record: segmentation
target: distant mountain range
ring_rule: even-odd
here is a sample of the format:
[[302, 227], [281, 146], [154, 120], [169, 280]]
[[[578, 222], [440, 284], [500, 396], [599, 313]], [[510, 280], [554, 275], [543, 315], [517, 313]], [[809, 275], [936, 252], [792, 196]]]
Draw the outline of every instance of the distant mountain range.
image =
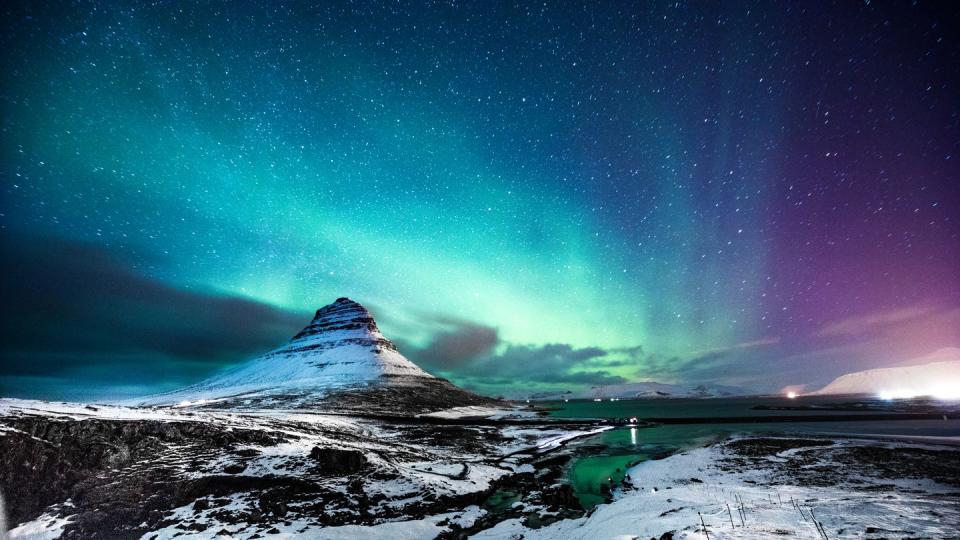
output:
[[904, 398], [921, 396], [944, 397], [960, 400], [960, 348], [946, 348], [937, 351], [925, 358], [940, 360], [924, 364], [873, 369], [846, 374], [836, 378], [823, 388], [806, 395], [871, 394], [887, 398]]
[[397, 414], [422, 412], [460, 406], [489, 404], [495, 400], [468, 392], [428, 373], [399, 353], [393, 343], [381, 333], [371, 313], [360, 304], [348, 298], [340, 298], [316, 312], [314, 319], [282, 347], [193, 385], [173, 391], [126, 402], [138, 406], [172, 406], [228, 409], [301, 409], [348, 410]]
[[712, 384], [684, 385], [653, 382], [634, 382], [594, 387], [586, 391], [564, 391], [535, 393], [524, 397], [531, 400], [542, 401], [570, 399], [639, 399], [662, 398], [706, 398], [753, 395], [757, 393], [741, 387]]

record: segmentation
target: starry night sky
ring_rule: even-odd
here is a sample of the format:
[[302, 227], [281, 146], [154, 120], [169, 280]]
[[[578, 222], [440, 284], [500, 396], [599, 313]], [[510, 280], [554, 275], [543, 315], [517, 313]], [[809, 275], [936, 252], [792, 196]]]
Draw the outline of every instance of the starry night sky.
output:
[[773, 392], [788, 384], [819, 385], [846, 371], [913, 362], [960, 341], [960, 33], [952, 3], [791, 2], [667, 3], [354, 3], [285, 4], [270, 1], [234, 3], [8, 2], [2, 9], [2, 129], [0, 395], [68, 399], [102, 399], [170, 389], [279, 345], [309, 321], [312, 310], [345, 295], [367, 305], [404, 355], [466, 387], [491, 393], [572, 388], [639, 380], [727, 383]]

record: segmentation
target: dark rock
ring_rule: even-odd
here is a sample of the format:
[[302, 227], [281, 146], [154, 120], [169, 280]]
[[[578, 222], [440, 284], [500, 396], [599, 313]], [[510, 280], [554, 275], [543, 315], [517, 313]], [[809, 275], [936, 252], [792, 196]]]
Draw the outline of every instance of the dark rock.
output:
[[348, 492], [355, 494], [364, 494], [363, 485], [363, 479], [357, 478], [353, 480], [348, 484]]
[[226, 465], [223, 469], [225, 473], [232, 474], [238, 474], [246, 470], [246, 465], [239, 463], [234, 463]]
[[321, 473], [339, 476], [353, 474], [360, 471], [367, 463], [366, 458], [362, 452], [355, 450], [345, 450], [329, 448], [315, 447], [311, 451], [309, 455], [317, 464]]
[[583, 509], [571, 485], [567, 484], [561, 484], [544, 489], [542, 498], [545, 504], [550, 505], [555, 505], [559, 507], [568, 507], [578, 509]]

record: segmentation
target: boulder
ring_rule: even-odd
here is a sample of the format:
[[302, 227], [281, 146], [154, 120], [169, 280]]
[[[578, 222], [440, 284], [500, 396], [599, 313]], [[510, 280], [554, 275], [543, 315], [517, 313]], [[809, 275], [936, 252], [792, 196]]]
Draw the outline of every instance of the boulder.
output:
[[317, 463], [317, 467], [322, 473], [330, 475], [341, 476], [352, 474], [358, 472], [366, 466], [367, 462], [366, 458], [363, 453], [357, 450], [345, 450], [332, 448], [314, 447], [308, 456]]

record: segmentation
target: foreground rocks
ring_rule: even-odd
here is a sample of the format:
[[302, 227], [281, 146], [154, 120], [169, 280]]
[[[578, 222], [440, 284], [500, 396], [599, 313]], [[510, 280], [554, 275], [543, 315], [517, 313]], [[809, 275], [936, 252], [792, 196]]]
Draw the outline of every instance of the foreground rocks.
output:
[[[176, 468], [189, 471], [196, 461], [211, 453], [243, 443], [271, 446], [285, 440], [278, 435], [259, 431], [227, 431], [209, 424], [194, 422], [161, 422], [157, 421], [123, 422], [92, 419], [77, 421], [41, 418], [24, 418], [5, 421], [13, 431], [0, 438], [0, 453], [3, 457], [0, 480], [7, 503], [9, 521], [16, 523], [38, 515], [47, 506], [70, 499], [75, 503], [102, 507], [112, 502], [141, 497], [148, 486], [154, 490], [143, 513], [150, 514], [150, 506], [166, 507], [188, 499], [196, 491], [204, 491], [199, 480], [168, 490], [162, 476]], [[175, 445], [183, 445], [182, 458], [176, 459], [166, 450]], [[129, 483], [121, 482], [125, 479], [137, 479]]]
[[[0, 417], [0, 484], [11, 528], [27, 522], [61, 522], [62, 538], [139, 538], [159, 531], [166, 535], [205, 531], [243, 538], [270, 535], [271, 531], [297, 534], [320, 527], [375, 524], [390, 520], [423, 518], [483, 504], [499, 489], [537, 491], [553, 482], [561, 472], [538, 462], [554, 458], [533, 454], [506, 456], [501, 449], [506, 443], [517, 447], [518, 438], [528, 437], [534, 447], [539, 427], [512, 428], [507, 436], [497, 425], [440, 425], [409, 420], [382, 421], [301, 413], [186, 412], [169, 409], [82, 408], [76, 405], [63, 412], [8, 407]], [[572, 503], [569, 495], [549, 495], [553, 506]], [[450, 522], [447, 528], [460, 531], [460, 524]], [[537, 475], [525, 469], [533, 462]]]

